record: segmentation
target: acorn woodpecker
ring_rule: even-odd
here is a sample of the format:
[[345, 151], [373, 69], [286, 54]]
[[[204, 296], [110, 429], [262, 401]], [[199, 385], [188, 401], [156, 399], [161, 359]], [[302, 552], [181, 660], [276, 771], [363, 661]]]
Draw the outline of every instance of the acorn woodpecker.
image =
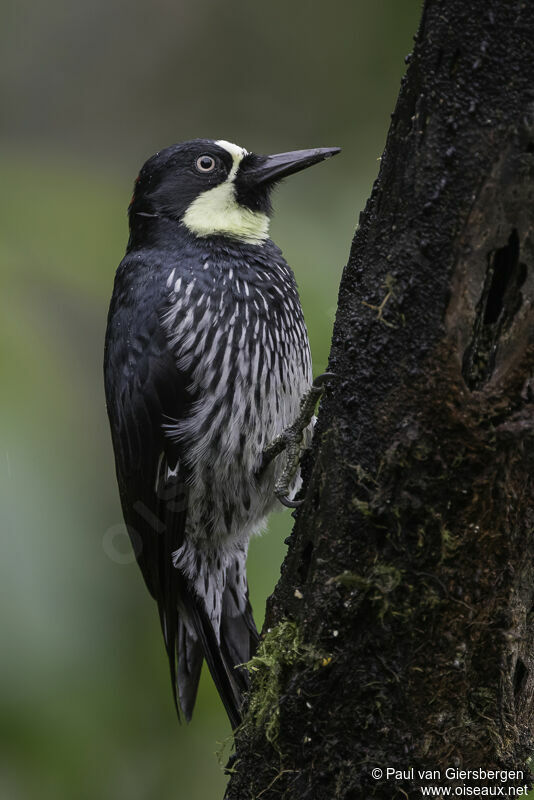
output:
[[[117, 271], [108, 320], [105, 349], [105, 388], [123, 513], [135, 554], [148, 588], [157, 603], [170, 667], [175, 704], [190, 720], [204, 657], [234, 728], [239, 724], [241, 700], [249, 679], [242, 665], [250, 659], [259, 640], [248, 596], [246, 561], [249, 536], [263, 528], [266, 516], [276, 504], [275, 486], [281, 499], [297, 490], [300, 479], [276, 457], [289, 441], [284, 433], [299, 416], [301, 398], [312, 385], [310, 349], [294, 276], [277, 246], [269, 238], [270, 194], [278, 180], [338, 153], [340, 148], [311, 149], [267, 156], [254, 154], [224, 140], [199, 139], [167, 147], [150, 158], [139, 172], [129, 210], [130, 235], [125, 256]], [[310, 439], [310, 413], [298, 433]]]

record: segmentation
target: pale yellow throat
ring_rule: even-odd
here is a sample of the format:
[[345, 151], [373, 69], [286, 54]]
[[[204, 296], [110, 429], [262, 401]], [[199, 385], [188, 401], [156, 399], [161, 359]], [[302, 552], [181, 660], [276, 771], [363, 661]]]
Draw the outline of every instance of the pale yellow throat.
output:
[[185, 226], [197, 236], [202, 237], [219, 234], [226, 235], [251, 244], [260, 244], [268, 238], [269, 218], [267, 214], [244, 207], [237, 202], [234, 181], [241, 161], [247, 151], [229, 142], [220, 139], [217, 144], [231, 153], [234, 164], [225, 182], [200, 194], [187, 209], [182, 220]]

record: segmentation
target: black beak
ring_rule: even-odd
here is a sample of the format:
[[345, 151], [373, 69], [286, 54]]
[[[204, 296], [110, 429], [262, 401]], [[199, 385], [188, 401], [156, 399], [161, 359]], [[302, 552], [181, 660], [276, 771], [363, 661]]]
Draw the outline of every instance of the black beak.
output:
[[252, 164], [243, 170], [243, 177], [256, 185], [277, 181], [291, 174], [298, 172], [335, 155], [340, 152], [341, 148], [335, 147], [333, 148], [319, 148], [294, 151], [266, 156], [256, 156]]

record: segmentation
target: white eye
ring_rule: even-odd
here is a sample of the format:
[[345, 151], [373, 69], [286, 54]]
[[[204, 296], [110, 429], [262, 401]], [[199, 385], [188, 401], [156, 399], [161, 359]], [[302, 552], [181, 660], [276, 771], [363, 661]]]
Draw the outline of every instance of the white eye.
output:
[[199, 171], [204, 172], [208, 172], [212, 171], [215, 167], [215, 160], [211, 155], [204, 154], [199, 157], [196, 162], [196, 166]]

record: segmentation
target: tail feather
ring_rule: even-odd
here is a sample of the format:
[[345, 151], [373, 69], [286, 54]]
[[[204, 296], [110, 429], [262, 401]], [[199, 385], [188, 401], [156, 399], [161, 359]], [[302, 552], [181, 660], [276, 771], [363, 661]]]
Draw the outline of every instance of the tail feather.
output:
[[247, 551], [243, 550], [229, 563], [219, 568], [222, 574], [214, 576], [210, 562], [198, 564], [196, 556], [193, 562], [198, 571], [196, 577], [186, 577], [187, 562], [181, 563], [187, 555], [193, 561], [190, 551], [182, 552], [179, 560], [173, 552], [173, 581], [168, 585], [162, 621], [170, 664], [175, 701], [189, 722], [193, 711], [204, 657], [234, 730], [240, 724], [243, 696], [249, 686], [248, 673], [242, 665], [249, 661], [255, 651], [259, 638], [254, 621], [249, 600], [245, 569]]
[[182, 596], [182, 602], [186, 601], [185, 613], [196, 634], [211, 675], [228, 715], [232, 728], [236, 729], [241, 721], [241, 714], [240, 709], [242, 701], [242, 696], [232, 669], [233, 665], [229, 665], [224, 657], [211, 621], [201, 603], [189, 593], [186, 597]]
[[256, 649], [259, 639], [259, 635], [256, 628], [248, 595], [248, 588], [244, 596], [239, 597], [233, 584], [228, 580], [223, 597], [220, 633], [221, 648], [225, 662], [233, 674], [241, 693], [247, 691], [249, 686], [248, 672], [241, 666], [251, 659]]
[[180, 617], [178, 625], [177, 654], [177, 683], [180, 706], [187, 721], [191, 721], [193, 709], [196, 699], [201, 670], [204, 659], [203, 649], [198, 639], [190, 633]]

